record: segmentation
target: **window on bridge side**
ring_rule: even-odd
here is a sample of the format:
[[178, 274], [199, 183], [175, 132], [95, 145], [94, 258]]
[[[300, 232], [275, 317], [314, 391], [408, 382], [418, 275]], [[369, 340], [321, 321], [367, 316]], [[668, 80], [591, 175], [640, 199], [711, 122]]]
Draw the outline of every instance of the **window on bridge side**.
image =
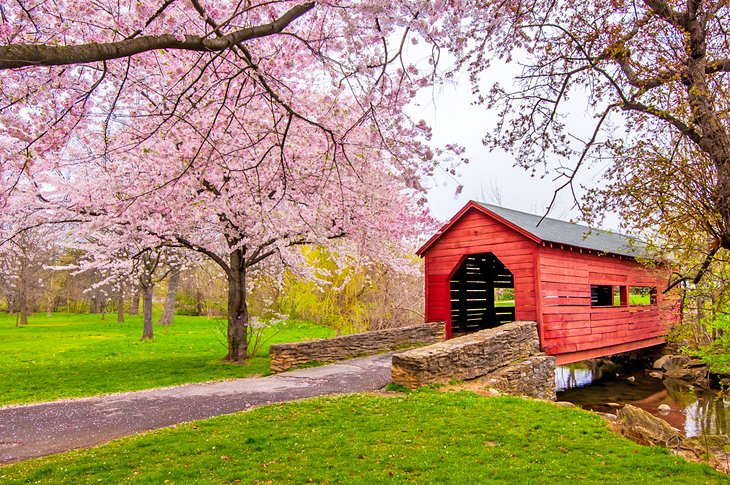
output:
[[629, 286], [629, 304], [633, 306], [642, 306], [657, 305], [657, 288], [648, 286]]
[[591, 306], [596, 307], [613, 307], [626, 306], [628, 303], [628, 292], [626, 286], [612, 285], [591, 285]]

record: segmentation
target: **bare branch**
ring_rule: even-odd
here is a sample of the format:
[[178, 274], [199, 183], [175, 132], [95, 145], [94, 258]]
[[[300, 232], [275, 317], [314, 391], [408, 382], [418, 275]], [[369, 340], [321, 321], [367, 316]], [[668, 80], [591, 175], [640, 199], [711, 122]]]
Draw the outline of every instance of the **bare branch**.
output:
[[[555, 203], [558, 193], [565, 188], [570, 186], [572, 191], [573, 189], [573, 182], [578, 172], [585, 160], [590, 150], [595, 144], [599, 133], [608, 115], [618, 105], [614, 104], [607, 107], [600, 117], [598, 122], [594, 128], [591, 138], [585, 145], [580, 157], [568, 177], [568, 180], [553, 192], [553, 196], [544, 214], [538, 222], [537, 225], [539, 226], [549, 213]], [[577, 197], [573, 190], [573, 198], [577, 201]]]
[[[707, 271], [715, 256], [721, 247], [720, 243], [716, 242], [711, 248], [710, 252], [707, 255], [694, 277], [684, 276], [680, 275], [675, 272], [673, 272], [668, 283], [667, 288], [662, 291], [663, 294], [666, 293], [683, 282], [690, 281], [695, 285], [700, 282]], [[676, 280], [671, 281], [671, 277], [675, 275], [682, 276]]]
[[199, 245], [195, 244], [183, 237], [178, 235], [174, 235], [173, 238], [180, 244], [184, 247], [197, 252], [201, 253], [210, 258], [215, 262], [223, 269], [227, 276], [231, 276], [231, 268], [219, 255], [212, 251], [206, 248]]

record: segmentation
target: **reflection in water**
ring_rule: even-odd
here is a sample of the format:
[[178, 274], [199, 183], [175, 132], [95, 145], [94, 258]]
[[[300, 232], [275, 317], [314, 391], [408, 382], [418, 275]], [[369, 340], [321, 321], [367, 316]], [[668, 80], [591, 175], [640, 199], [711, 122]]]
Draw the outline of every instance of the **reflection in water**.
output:
[[[685, 382], [668, 379], [663, 380], [648, 376], [645, 370], [634, 370], [628, 374], [617, 376], [617, 368], [609, 361], [598, 360], [577, 363], [558, 367], [556, 371], [556, 385], [558, 392], [558, 400], [572, 402], [586, 409], [602, 412], [615, 412], [617, 404], [631, 404], [667, 421], [673, 426], [683, 431], [686, 436], [695, 436], [705, 434], [717, 434], [730, 435], [730, 400], [719, 397], [715, 391], [709, 391], [691, 387]], [[662, 404], [667, 404], [672, 409], [668, 412], [659, 412], [658, 407]], [[628, 372], [619, 368], [618, 372]]]
[[571, 389], [585, 386], [594, 381], [592, 369], [580, 368], [570, 365], [557, 366], [556, 371], [556, 390], [559, 392], [567, 389]]
[[556, 371], [556, 390], [559, 392], [569, 389], [579, 388], [600, 380], [604, 377], [612, 375], [616, 369], [616, 365], [612, 362], [606, 359], [594, 359], [594, 360], [578, 362], [565, 365], [557, 366]]
[[700, 399], [690, 404], [685, 408], [684, 412], [686, 416], [685, 432], [687, 436], [695, 436], [705, 434], [730, 434], [728, 427], [728, 416], [730, 413], [730, 401], [726, 399], [718, 398], [714, 399]]

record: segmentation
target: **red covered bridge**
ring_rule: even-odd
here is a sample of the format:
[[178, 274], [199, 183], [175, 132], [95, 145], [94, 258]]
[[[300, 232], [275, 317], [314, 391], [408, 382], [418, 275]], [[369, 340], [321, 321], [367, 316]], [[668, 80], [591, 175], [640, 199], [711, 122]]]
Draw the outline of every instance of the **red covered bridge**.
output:
[[426, 290], [426, 321], [446, 321], [447, 337], [497, 326], [515, 320], [537, 320], [542, 348], [561, 364], [629, 351], [664, 343], [663, 334], [678, 317], [677, 306], [656, 290], [666, 283], [668, 272], [662, 267], [651, 269], [636, 261], [646, 254], [640, 241], [621, 235], [563, 221], [538, 216], [496, 206], [471, 201], [417, 252], [425, 258]]

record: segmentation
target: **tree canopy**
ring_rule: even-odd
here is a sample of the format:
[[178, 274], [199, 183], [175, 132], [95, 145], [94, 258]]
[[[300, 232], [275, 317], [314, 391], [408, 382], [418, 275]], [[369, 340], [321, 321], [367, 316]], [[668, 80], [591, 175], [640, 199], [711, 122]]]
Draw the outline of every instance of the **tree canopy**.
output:
[[[556, 164], [565, 188], [574, 189], [576, 171], [593, 162], [607, 169], [608, 186], [592, 190], [583, 211], [619, 210], [631, 226], [657, 231], [670, 249], [685, 248], [697, 262], [674, 282], [700, 279], [718, 252], [730, 250], [730, 142], [727, 83], [730, 70], [727, 2], [654, 0], [602, 2], [444, 1], [427, 2], [418, 0], [235, 2], [191, 0], [160, 0], [156, 2], [104, 1], [94, 3], [17, 1], [0, 9], [0, 127], [0, 204], [4, 220], [23, 221], [27, 228], [42, 224], [74, 224], [83, 237], [109, 236], [109, 249], [129, 238], [151, 250], [164, 245], [186, 247], [215, 261], [229, 277], [229, 359], [245, 360], [246, 270], [269, 256], [293, 263], [301, 244], [340, 245], [338, 250], [373, 255], [397, 264], [397, 248], [430, 222], [423, 200], [422, 180], [450, 155], [457, 162], [461, 153], [455, 145], [442, 152], [428, 147], [429, 126], [408, 117], [404, 110], [418, 89], [434, 84], [441, 51], [449, 51], [459, 68], [468, 70], [478, 101], [501, 114], [497, 129], [484, 137], [487, 146], [508, 148], [522, 167]], [[523, 64], [515, 91], [497, 85], [483, 92], [480, 78], [495, 57]], [[569, 129], [567, 99], [585, 95], [587, 112], [596, 119], [587, 136], [579, 137]], [[431, 64], [425, 69], [403, 55], [410, 42], [429, 44]]]
[[246, 269], [274, 256], [286, 263], [297, 263], [301, 244], [337, 245], [333, 253], [349, 253], [398, 265], [403, 248], [430, 219], [423, 203], [422, 177], [432, 172], [439, 154], [428, 147], [429, 127], [407, 117], [403, 110], [419, 87], [430, 84], [432, 69], [423, 72], [401, 55], [405, 42], [419, 42], [431, 35], [430, 6], [411, 2], [246, 2], [170, 0], [155, 2], [17, 2], [2, 9], [0, 120], [4, 137], [0, 152], [3, 215], [31, 226], [52, 223], [73, 228], [73, 239], [100, 241], [97, 251], [140, 257], [163, 246], [183, 247], [206, 256], [222, 268], [229, 282], [229, 360], [246, 360]]
[[[529, 169], [549, 164], [562, 177], [561, 188], [572, 190], [587, 216], [606, 209], [620, 212], [631, 227], [652, 231], [673, 250], [682, 246], [690, 252], [712, 258], [719, 248], [730, 250], [730, 126], [728, 120], [728, 74], [730, 70], [729, 7], [727, 2], [695, 0], [683, 2], [670, 0], [559, 2], [524, 2], [518, 1], [474, 3], [455, 30], [459, 32], [451, 46], [460, 66], [469, 70], [478, 101], [501, 114], [496, 131], [485, 136], [487, 146], [504, 148], [515, 154], [517, 163]], [[518, 61], [524, 66], [513, 90], [497, 84], [485, 92], [479, 82], [493, 58]], [[577, 191], [576, 172], [591, 164], [605, 170], [610, 187], [600, 186], [583, 201]], [[586, 99], [584, 110], [596, 120], [586, 134], [571, 129], [571, 119], [585, 114], [575, 112], [576, 104], [567, 103], [572, 98]], [[680, 279], [701, 277], [709, 260], [701, 257], [691, 272]]]

